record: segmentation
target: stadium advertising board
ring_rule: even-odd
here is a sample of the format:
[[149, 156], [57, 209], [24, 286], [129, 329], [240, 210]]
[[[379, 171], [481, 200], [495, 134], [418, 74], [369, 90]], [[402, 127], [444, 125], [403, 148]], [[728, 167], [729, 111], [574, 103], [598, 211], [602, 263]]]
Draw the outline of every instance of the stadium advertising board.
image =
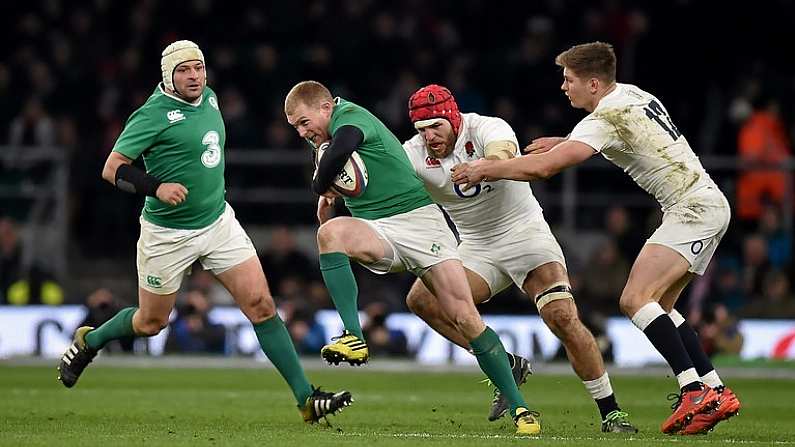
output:
[[[56, 358], [62, 354], [70, 342], [71, 334], [86, 314], [83, 306], [30, 306], [24, 307], [0, 306], [0, 359], [15, 356], [38, 356]], [[507, 350], [538, 360], [553, 358], [561, 344], [537, 316], [486, 315], [484, 319], [501, 337]], [[409, 347], [421, 364], [455, 363], [460, 364], [475, 364], [475, 359], [469, 353], [453, 345], [431, 330], [418, 318], [411, 314], [391, 314], [386, 321], [388, 328], [404, 331]], [[743, 320], [738, 328], [745, 338], [741, 356], [746, 359], [763, 358], [780, 358], [795, 359], [795, 320]], [[615, 363], [620, 366], [639, 366], [664, 362], [645, 337], [638, 336], [637, 329], [626, 318], [615, 317], [608, 320], [607, 333], [612, 344]], [[262, 356], [256, 337], [249, 323], [238, 309], [233, 307], [220, 307], [211, 310], [210, 319], [225, 326], [227, 331], [227, 350], [230, 354]], [[162, 355], [167, 334], [168, 328], [155, 337], [140, 340], [135, 349], [155, 355]], [[317, 320], [323, 327], [328, 338], [341, 332], [341, 322], [335, 311], [322, 311], [317, 314]]]

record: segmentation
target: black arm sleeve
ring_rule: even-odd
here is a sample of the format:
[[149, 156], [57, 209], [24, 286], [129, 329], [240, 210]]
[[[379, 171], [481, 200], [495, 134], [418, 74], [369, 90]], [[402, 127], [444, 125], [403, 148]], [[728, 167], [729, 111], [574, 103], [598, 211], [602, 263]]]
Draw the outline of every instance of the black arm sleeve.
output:
[[132, 193], [140, 193], [149, 196], [156, 197], [156, 192], [161, 183], [157, 178], [146, 173], [140, 169], [129, 164], [122, 164], [116, 169], [115, 180], [116, 187], [124, 191]]
[[334, 135], [331, 143], [325, 151], [323, 156], [318, 165], [315, 176], [312, 182], [312, 188], [314, 192], [320, 195], [328, 191], [338, 173], [344, 168], [345, 164], [351, 155], [359, 146], [364, 140], [364, 136], [361, 130], [355, 126], [345, 125], [338, 129]]

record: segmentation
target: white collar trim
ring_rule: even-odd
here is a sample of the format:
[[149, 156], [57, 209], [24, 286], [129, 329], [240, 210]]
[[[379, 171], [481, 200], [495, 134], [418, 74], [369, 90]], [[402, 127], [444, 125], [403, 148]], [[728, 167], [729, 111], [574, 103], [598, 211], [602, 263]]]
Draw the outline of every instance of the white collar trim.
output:
[[158, 87], [163, 95], [167, 96], [181, 103], [195, 107], [199, 107], [203, 100], [204, 94], [200, 95], [196, 102], [192, 103], [185, 100], [175, 95], [168, 93], [163, 87], [162, 83], [158, 83]]

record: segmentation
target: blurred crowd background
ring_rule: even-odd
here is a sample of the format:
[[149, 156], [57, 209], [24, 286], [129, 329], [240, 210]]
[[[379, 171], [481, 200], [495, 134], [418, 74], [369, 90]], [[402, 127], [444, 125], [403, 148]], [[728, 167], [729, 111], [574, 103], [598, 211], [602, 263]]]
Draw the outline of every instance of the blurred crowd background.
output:
[[[736, 331], [737, 318], [795, 318], [792, 251], [792, 142], [795, 135], [795, 63], [792, 57], [795, 2], [783, 0], [736, 8], [685, 0], [637, 5], [616, 0], [585, 2], [558, 0], [498, 4], [483, 1], [387, 2], [363, 0], [230, 3], [210, 0], [176, 2], [99, 0], [76, 2], [48, 0], [0, 5], [0, 305], [86, 303], [93, 322], [102, 322], [121, 306], [136, 300], [134, 255], [141, 198], [119, 192], [99, 179], [101, 168], [128, 115], [144, 102], [160, 80], [160, 51], [174, 39], [191, 39], [200, 45], [208, 62], [209, 85], [217, 92], [227, 128], [229, 199], [256, 244], [275, 296], [301, 351], [316, 352], [326, 339], [312, 315], [331, 304], [320, 278], [313, 244], [315, 199], [309, 191], [310, 157], [306, 146], [283, 119], [283, 97], [293, 84], [304, 79], [320, 80], [337, 94], [371, 109], [404, 141], [414, 134], [406, 113], [407, 97], [422, 84], [441, 83], [452, 89], [462, 111], [499, 116], [513, 126], [522, 145], [541, 135], [565, 135], [584, 114], [571, 108], [559, 90], [561, 78], [554, 56], [574, 44], [596, 40], [611, 42], [618, 52], [618, 81], [637, 84], [663, 101], [677, 125], [731, 201], [735, 220], [707, 274], [687, 289], [680, 305], [713, 352], [737, 352], [742, 342]], [[620, 172], [596, 160], [573, 176], [532, 184], [566, 253], [578, 305], [594, 333], [603, 331], [605, 316], [618, 314], [617, 300], [637, 251], [659, 222], [657, 206]], [[206, 272], [196, 271], [186, 283], [166, 349], [181, 351], [224, 351], [223, 331], [206, 318], [211, 306], [233, 304], [230, 296]], [[405, 337], [391, 332], [382, 324], [387, 314], [407, 310], [402, 300], [413, 278], [404, 274], [379, 278], [356, 269], [370, 336], [386, 353], [406, 354]], [[535, 314], [533, 305], [513, 289], [484, 305], [483, 313]], [[572, 216], [561, 203], [578, 197]]]

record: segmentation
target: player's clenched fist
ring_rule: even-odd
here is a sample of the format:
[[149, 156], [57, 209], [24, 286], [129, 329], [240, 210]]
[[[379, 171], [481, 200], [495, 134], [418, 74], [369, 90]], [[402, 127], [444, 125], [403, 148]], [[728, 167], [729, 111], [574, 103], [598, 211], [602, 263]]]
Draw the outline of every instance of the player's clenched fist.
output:
[[187, 188], [181, 184], [177, 183], [163, 183], [157, 188], [156, 194], [158, 199], [163, 202], [173, 206], [180, 204], [185, 200], [188, 194]]

